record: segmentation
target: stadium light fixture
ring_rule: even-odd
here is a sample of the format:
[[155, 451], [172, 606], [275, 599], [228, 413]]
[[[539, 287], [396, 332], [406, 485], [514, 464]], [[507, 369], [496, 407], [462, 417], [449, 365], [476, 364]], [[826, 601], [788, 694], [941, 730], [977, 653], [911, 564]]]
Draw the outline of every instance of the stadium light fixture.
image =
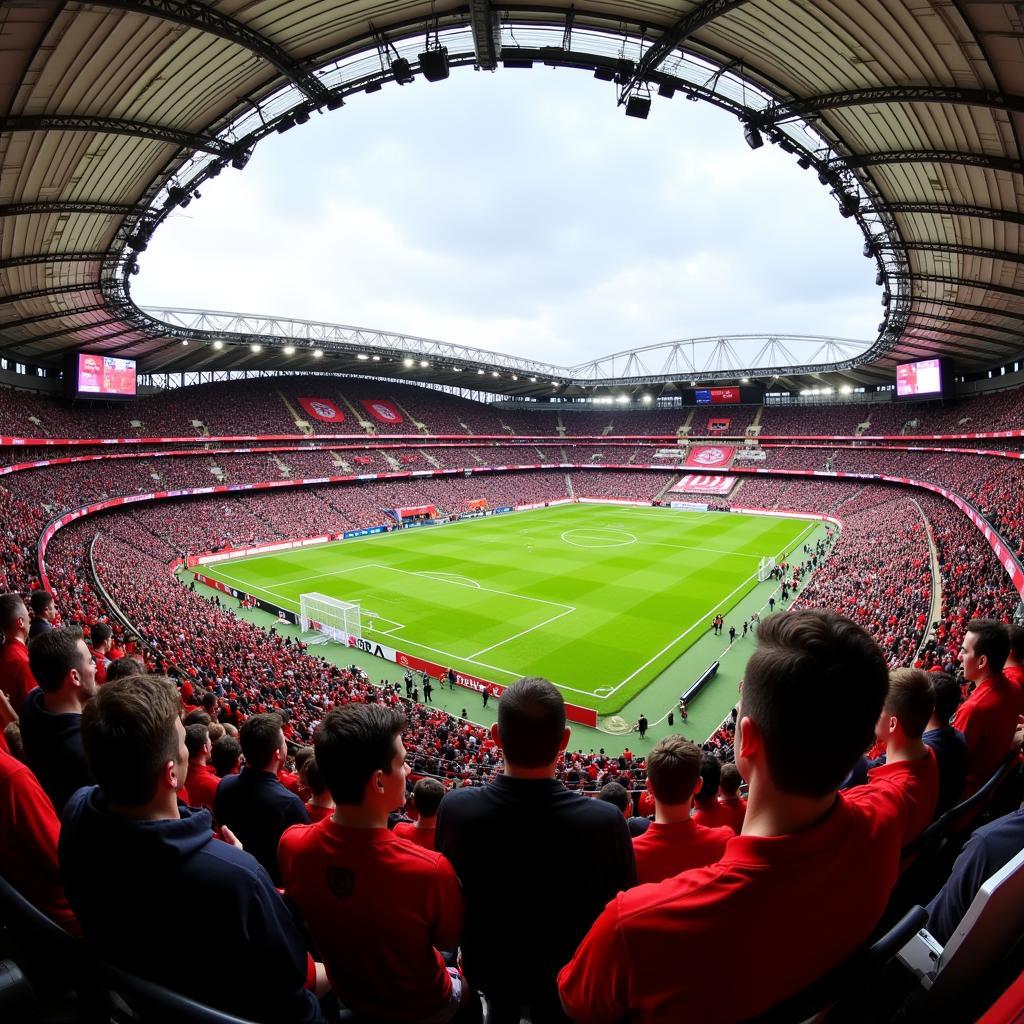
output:
[[458, 366], [453, 366], [452, 369], [455, 372], [462, 372], [462, 368]]
[[644, 394], [641, 399], [643, 403], [648, 404], [654, 400], [650, 394]]
[[531, 382], [535, 383], [537, 382], [537, 378], [535, 377], [531, 377], [530, 380]]
[[418, 365], [423, 368], [429, 367], [429, 362], [425, 360], [421, 360]]
[[617, 402], [621, 404], [629, 403], [630, 399], [628, 395], [623, 394], [616, 397]]
[[846, 395], [851, 394], [853, 390], [851, 386], [847, 384], [843, 384], [839, 389], [841, 394]]
[[750, 382], [750, 378], [748, 377], [744, 377], [739, 381], [743, 384], [749, 384]]
[[294, 355], [295, 349], [293, 345], [288, 345], [283, 348], [283, 353], [288, 356]]
[[314, 349], [313, 354], [314, 358], [321, 358], [323, 354], [320, 349]]
[[758, 129], [755, 124], [751, 122], [746, 122], [744, 129], [744, 138], [748, 146], [753, 150], [763, 147], [763, 139]]
[[182, 339], [182, 346], [186, 347], [189, 345], [189, 341], [186, 337], [186, 339]]
[[477, 373], [479, 374], [477, 375], [484, 375], [484, 372], [486, 372], [482, 369], [478, 369]]
[[372, 356], [372, 360], [374, 361], [378, 361], [379, 362], [381, 357], [380, 356], [376, 354]]
[[369, 359], [368, 355], [364, 353], [360, 353], [356, 356], [358, 360], [365, 361]]
[[501, 375], [496, 371], [491, 371], [491, 376], [495, 378], [499, 377]]
[[215, 350], [219, 350], [223, 348], [223, 343], [220, 339], [213, 341], [213, 347]]
[[517, 381], [519, 380], [518, 375], [512, 375], [512, 379], [513, 381]]
[[414, 366], [414, 361], [410, 358], [406, 358], [403, 360], [403, 364], [406, 368]]
[[262, 345], [253, 343], [250, 347], [253, 353], [260, 353], [262, 350]]

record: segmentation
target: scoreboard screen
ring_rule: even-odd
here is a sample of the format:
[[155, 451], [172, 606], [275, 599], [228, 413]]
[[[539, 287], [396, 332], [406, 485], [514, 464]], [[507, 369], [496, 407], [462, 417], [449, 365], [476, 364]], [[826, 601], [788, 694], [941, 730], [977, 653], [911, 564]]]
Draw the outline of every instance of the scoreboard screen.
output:
[[898, 398], [916, 398], [941, 397], [943, 393], [943, 384], [942, 363], [939, 358], [899, 364], [896, 369], [896, 389]]
[[91, 353], [78, 352], [76, 361], [74, 379], [74, 393], [76, 397], [89, 397], [105, 399], [114, 398], [135, 398], [137, 393], [136, 360]]

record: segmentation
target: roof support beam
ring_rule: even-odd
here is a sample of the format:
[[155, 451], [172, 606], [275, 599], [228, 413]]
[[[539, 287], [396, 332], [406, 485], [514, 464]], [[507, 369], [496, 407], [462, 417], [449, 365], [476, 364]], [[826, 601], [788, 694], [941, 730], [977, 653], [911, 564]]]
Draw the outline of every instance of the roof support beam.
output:
[[912, 301], [911, 315], [921, 312], [919, 308], [921, 304], [935, 304], [947, 308], [990, 315], [1018, 321], [1024, 323], [1024, 312], [1018, 312], [958, 301], [926, 296], [913, 296]]
[[123, 322], [120, 316], [88, 324], [78, 324], [66, 325], [62, 329], [41, 335], [31, 336], [13, 341], [0, 345], [0, 349], [7, 350], [51, 340], [55, 338], [63, 337], [73, 332], [77, 331], [104, 327]]
[[[914, 311], [909, 315], [912, 321], [924, 320], [935, 321], [942, 324], [949, 324], [983, 330], [995, 331], [1013, 335], [1016, 339], [1019, 348], [1022, 331], [1020, 327], [1008, 327], [984, 323], [974, 320], [950, 316], [946, 316], [918, 311]], [[911, 323], [907, 325], [924, 327], [924, 324]]]
[[[83, 284], [71, 284], [32, 290], [8, 295], [0, 295], [0, 304], [10, 304], [34, 300], [58, 295], [92, 291], [100, 292], [100, 286], [96, 283], [85, 283]], [[4, 322], [0, 321], [0, 327]]]
[[916, 252], [929, 252], [946, 253], [959, 256], [967, 256], [1018, 263], [1024, 263], [1024, 254], [973, 246], [934, 242], [909, 241], [880, 246], [881, 251], [894, 251], [898, 249]]
[[89, 0], [89, 6], [128, 10], [185, 25], [230, 41], [258, 55], [276, 68], [311, 100], [319, 106], [329, 98], [330, 92], [301, 62], [294, 59], [284, 50], [259, 33], [237, 20], [214, 10], [210, 5], [193, 0]]
[[[1024, 296], [1024, 287], [1017, 288], [983, 281], [973, 280], [952, 276], [915, 272], [911, 274], [890, 273], [888, 278], [898, 280], [907, 280], [915, 283], [924, 282], [944, 284], [954, 287], [971, 288], [1016, 296]], [[930, 301], [944, 301], [940, 298], [928, 298], [924, 296], [912, 296], [911, 301], [925, 300]], [[992, 313], [999, 313], [999, 310], [987, 310]]]
[[103, 262], [109, 255], [107, 251], [99, 251], [97, 252], [41, 253], [0, 260], [0, 271], [35, 265], [53, 263], [84, 262]]
[[652, 72], [656, 71], [668, 55], [696, 31], [722, 15], [742, 5], [746, 0], [706, 0], [677, 21], [652, 44], [638, 63], [629, 79], [622, 84], [618, 104], [623, 104], [631, 90], [639, 83], [646, 80]]
[[889, 150], [835, 158], [828, 160], [827, 165], [836, 169], [910, 163], [932, 163], [971, 166], [1017, 174], [1024, 173], [1024, 165], [1021, 161], [1003, 157], [968, 152], [923, 150]]
[[41, 131], [46, 132], [66, 131], [121, 135], [146, 139], [173, 145], [193, 151], [201, 151], [217, 156], [227, 156], [230, 152], [229, 144], [211, 136], [188, 132], [170, 127], [129, 120], [81, 115], [39, 115], [11, 117], [0, 120], [0, 133]]
[[5, 330], [24, 327], [49, 320], [106, 310], [108, 307], [106, 303], [101, 303], [88, 306], [69, 309], [56, 310], [46, 313], [24, 318], [16, 321], [0, 322], [0, 326]]
[[[973, 345], [961, 340], [956, 343], [956, 354], [968, 353], [972, 355], [978, 355], [983, 357], [996, 359], [1001, 358], [1000, 354], [992, 351], [988, 345]], [[904, 334], [896, 344], [897, 349], [906, 345], [910, 340], [916, 340], [931, 346], [933, 350], [937, 348], [941, 351], [944, 347], [942, 339], [935, 339], [925, 338], [914, 335]], [[1010, 351], [1018, 351], [1017, 346], [1001, 346]]]
[[480, 70], [489, 71], [496, 69], [500, 52], [500, 23], [490, 0], [469, 0], [470, 22], [474, 46], [475, 62]]
[[1024, 225], [1024, 214], [1013, 211], [977, 206], [922, 202], [894, 202], [886, 204], [875, 204], [874, 209], [878, 212], [893, 214], [915, 214], [986, 219], [1020, 225]]
[[47, 202], [0, 204], [0, 218], [7, 217], [41, 215], [54, 213], [59, 214], [93, 214], [117, 216], [125, 216], [138, 211], [138, 208], [131, 205], [112, 203], [92, 202], [56, 201]]
[[1024, 112], [1024, 96], [982, 90], [932, 86], [883, 86], [820, 94], [772, 104], [758, 114], [757, 122], [771, 124], [787, 118], [802, 118], [821, 111], [852, 106], [917, 103], [934, 103], [995, 109], [1018, 113]]
[[[957, 343], [957, 349], [970, 348], [975, 351], [986, 352], [990, 347], [1019, 353], [1020, 348], [1019, 342], [1007, 340], [995, 340], [964, 332], [949, 330], [941, 330], [942, 337], [954, 337], [980, 343], [975, 346], [965, 346], [962, 341]], [[905, 337], [913, 330], [932, 332], [936, 330], [923, 325], [907, 325]], [[991, 353], [994, 357], [998, 353]], [[916, 337], [918, 335], [908, 335]]]

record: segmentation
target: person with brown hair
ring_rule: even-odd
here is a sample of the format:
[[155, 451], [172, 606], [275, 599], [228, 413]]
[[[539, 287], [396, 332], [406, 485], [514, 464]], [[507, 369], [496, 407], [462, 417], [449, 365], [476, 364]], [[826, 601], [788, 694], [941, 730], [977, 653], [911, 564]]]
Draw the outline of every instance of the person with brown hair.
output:
[[[87, 940], [101, 956], [131, 972], [227, 1012], [256, 1021], [320, 1024], [322, 1016], [316, 995], [305, 986], [318, 976], [300, 933], [264, 869], [225, 831], [225, 843], [213, 838], [210, 812], [179, 805], [178, 794], [187, 778], [188, 757], [177, 689], [164, 677], [137, 676], [106, 683], [82, 714], [82, 739], [89, 768], [99, 784], [79, 790], [68, 802], [60, 834], [59, 859], [66, 892]], [[189, 930], [182, 917], [182, 896], [208, 911], [203, 918], [203, 940], [216, 954], [216, 969], [183, 970], [182, 951], [188, 948]]]
[[398, 821], [393, 831], [399, 837], [415, 843], [429, 850], [435, 850], [436, 817], [445, 794], [444, 786], [436, 779], [427, 777], [418, 780], [413, 788], [411, 799], [412, 805], [417, 813], [417, 819], [412, 822]]
[[686, 870], [714, 863], [724, 852], [726, 844], [733, 834], [731, 828], [707, 828], [691, 816], [694, 794], [701, 785], [701, 751], [695, 744], [681, 736], [673, 735], [661, 739], [647, 756], [647, 788], [653, 793], [655, 801], [655, 820], [643, 834], [634, 838], [633, 843], [639, 883], [658, 882]]
[[[605, 909], [559, 976], [559, 990], [567, 1015], [583, 1024], [609, 1024], [626, 1017], [640, 1024], [675, 1024], [683, 1006], [688, 1017], [739, 1020], [755, 1017], [841, 964], [866, 940], [881, 917], [897, 875], [903, 835], [919, 796], [912, 779], [882, 778], [844, 794], [837, 789], [872, 738], [888, 689], [888, 667], [881, 649], [864, 629], [835, 612], [802, 609], [765, 618], [758, 627], [756, 648], [746, 667], [735, 737], [736, 765], [751, 787], [743, 833], [731, 838], [717, 863], [619, 894]], [[744, 985], [735, 985], [734, 964], [744, 963]]]

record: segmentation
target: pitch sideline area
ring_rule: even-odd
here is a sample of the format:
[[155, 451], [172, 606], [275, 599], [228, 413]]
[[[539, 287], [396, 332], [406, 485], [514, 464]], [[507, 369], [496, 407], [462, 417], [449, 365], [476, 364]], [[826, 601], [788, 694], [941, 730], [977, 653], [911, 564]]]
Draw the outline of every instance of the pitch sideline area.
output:
[[506, 685], [522, 675], [543, 674], [555, 681], [571, 701], [607, 715], [618, 710], [703, 635], [716, 611], [726, 612], [755, 586], [759, 559], [766, 554], [779, 558], [799, 548], [817, 524], [791, 518], [677, 511], [605, 504], [574, 504], [492, 517], [226, 561], [204, 567], [205, 575], [297, 612], [301, 593], [312, 591], [362, 604], [364, 636]]

